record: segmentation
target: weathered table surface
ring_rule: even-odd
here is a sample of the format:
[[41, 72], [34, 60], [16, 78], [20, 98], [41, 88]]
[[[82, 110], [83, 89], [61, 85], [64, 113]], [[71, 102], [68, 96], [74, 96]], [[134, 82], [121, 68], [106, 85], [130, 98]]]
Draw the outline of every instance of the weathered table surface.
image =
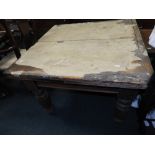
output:
[[116, 21], [97, 22], [91, 23], [69, 24], [57, 26], [57, 25], [52, 28], [33, 46], [29, 49], [27, 53], [18, 60], [10, 69], [6, 71], [6, 74], [19, 78], [33, 78], [48, 80], [58, 80], [65, 81], [69, 83], [86, 85], [99, 86], [111, 87], [124, 88], [141, 89], [145, 89], [152, 74], [153, 74], [153, 70], [146, 50], [143, 43], [139, 30], [135, 21], [133, 20], [114, 20]]

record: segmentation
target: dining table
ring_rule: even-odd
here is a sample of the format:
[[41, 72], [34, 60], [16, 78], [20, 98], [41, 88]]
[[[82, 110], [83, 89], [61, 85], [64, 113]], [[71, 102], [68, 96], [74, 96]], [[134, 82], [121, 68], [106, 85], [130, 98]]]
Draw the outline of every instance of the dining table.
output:
[[136, 97], [139, 94], [147, 89], [151, 77], [154, 72], [146, 49], [141, 36], [136, 20], [129, 20], [115, 20], [92, 22], [69, 24], [55, 25], [36, 42], [32, 47], [28, 49], [26, 53], [4, 72], [4, 75], [8, 78], [16, 79], [22, 81], [25, 85], [36, 97], [41, 105], [49, 112], [54, 112], [54, 103], [51, 102], [51, 97], [47, 90], [48, 88], [67, 89], [77, 91], [83, 91], [92, 92], [106, 93], [111, 94], [115, 94], [117, 98], [115, 105], [114, 116], [114, 120], [118, 122], [122, 122], [130, 108], [132, 102]]

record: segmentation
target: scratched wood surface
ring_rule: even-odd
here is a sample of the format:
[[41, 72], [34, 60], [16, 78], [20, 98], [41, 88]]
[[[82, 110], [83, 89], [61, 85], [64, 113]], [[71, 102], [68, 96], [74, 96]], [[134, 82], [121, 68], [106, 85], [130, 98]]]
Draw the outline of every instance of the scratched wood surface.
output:
[[33, 46], [29, 49], [27, 53], [23, 56], [9, 69], [5, 72], [6, 74], [14, 77], [21, 78], [52, 80], [61, 80], [67, 83], [112, 87], [127, 88], [145, 89], [153, 71], [148, 55], [143, 43], [139, 30], [135, 21], [131, 20], [119, 20], [115, 21], [98, 22], [90, 23], [68, 24], [57, 26], [57, 25], [52, 28]]

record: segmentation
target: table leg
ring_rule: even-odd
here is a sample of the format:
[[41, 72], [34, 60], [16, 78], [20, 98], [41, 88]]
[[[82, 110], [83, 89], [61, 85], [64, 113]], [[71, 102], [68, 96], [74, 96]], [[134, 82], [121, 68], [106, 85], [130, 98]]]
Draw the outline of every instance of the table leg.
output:
[[125, 118], [126, 114], [128, 111], [134, 98], [136, 97], [137, 93], [134, 91], [128, 91], [124, 90], [120, 92], [119, 92], [117, 97], [117, 101], [115, 109], [115, 116], [114, 118], [116, 122], [122, 122]]
[[24, 81], [24, 83], [27, 89], [33, 93], [36, 97], [40, 105], [48, 112], [53, 112], [53, 105], [51, 103], [51, 99], [46, 89], [40, 88], [39, 89], [35, 82], [31, 81]]

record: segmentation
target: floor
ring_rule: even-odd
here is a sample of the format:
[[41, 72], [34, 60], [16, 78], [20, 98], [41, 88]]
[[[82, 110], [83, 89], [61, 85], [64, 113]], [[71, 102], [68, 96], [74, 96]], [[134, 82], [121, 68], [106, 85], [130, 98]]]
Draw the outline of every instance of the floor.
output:
[[[115, 96], [93, 93], [88, 93], [71, 91], [55, 90], [57, 89], [49, 90], [52, 97], [52, 100], [55, 106], [55, 114], [51, 115], [46, 112], [42, 108], [37, 102], [34, 96], [24, 88], [22, 84], [16, 81], [10, 83], [8, 82], [10, 86], [13, 93], [5, 98], [0, 99], [0, 135], [11, 135], [9, 134], [18, 135], [51, 135], [74, 135], [98, 135], [129, 134], [138, 134], [137, 127], [138, 129], [136, 114], [136, 110], [131, 108], [129, 112], [125, 122], [121, 124], [116, 124], [113, 120], [113, 115], [114, 107], [116, 100]], [[16, 90], [15, 92], [12, 90]]]

